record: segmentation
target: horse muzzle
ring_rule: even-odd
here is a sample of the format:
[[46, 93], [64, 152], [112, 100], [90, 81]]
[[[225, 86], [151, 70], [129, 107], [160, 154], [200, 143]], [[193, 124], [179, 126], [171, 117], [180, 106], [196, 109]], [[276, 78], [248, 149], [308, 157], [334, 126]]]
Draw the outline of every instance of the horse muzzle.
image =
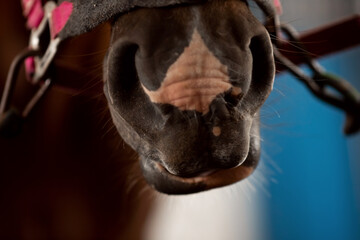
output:
[[[171, 194], [186, 194], [228, 185], [239, 181], [251, 174], [259, 161], [260, 149], [258, 111], [271, 91], [274, 78], [274, 64], [270, 39], [265, 28], [251, 14], [245, 3], [241, 1], [213, 1], [198, 5], [190, 5], [173, 8], [139, 9], [121, 17], [114, 23], [111, 46], [104, 65], [105, 93], [109, 101], [109, 108], [118, 131], [125, 141], [139, 153], [144, 177], [158, 191]], [[222, 21], [214, 21], [213, 13], [221, 16]], [[219, 8], [219, 4], [225, 5]]]

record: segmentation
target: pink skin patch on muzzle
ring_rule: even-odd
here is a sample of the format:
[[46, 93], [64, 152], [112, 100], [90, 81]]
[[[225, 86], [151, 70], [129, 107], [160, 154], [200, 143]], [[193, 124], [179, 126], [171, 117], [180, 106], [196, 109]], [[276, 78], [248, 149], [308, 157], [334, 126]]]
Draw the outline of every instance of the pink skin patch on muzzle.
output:
[[[170, 104], [182, 110], [195, 110], [204, 114], [208, 113], [210, 105], [217, 95], [225, 92], [232, 88], [229, 78], [227, 66], [223, 65], [206, 46], [198, 31], [195, 29], [188, 47], [185, 48], [183, 53], [179, 57], [169, 68], [163, 81], [159, 89], [151, 91], [142, 85], [145, 92], [149, 97], [151, 101], [155, 103]], [[236, 88], [236, 94], [240, 94], [242, 89]]]

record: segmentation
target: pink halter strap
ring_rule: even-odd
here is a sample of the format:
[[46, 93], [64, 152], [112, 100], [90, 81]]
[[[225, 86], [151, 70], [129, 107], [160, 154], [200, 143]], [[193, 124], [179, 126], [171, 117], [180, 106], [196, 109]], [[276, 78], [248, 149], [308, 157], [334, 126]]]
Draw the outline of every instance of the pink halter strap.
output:
[[[73, 3], [65, 1], [62, 3], [52, 11], [51, 16], [50, 26], [52, 38], [55, 38], [64, 27], [68, 20], [73, 10]], [[44, 9], [41, 0], [22, 0], [23, 12], [24, 15], [27, 19], [27, 27], [30, 29], [35, 29], [39, 26], [41, 22], [44, 17]]]
[[58, 6], [58, 7], [53, 10], [52, 15], [52, 24], [51, 31], [52, 29], [51, 36], [53, 38], [55, 38], [65, 26], [73, 10], [73, 3], [65, 1]]
[[29, 29], [33, 29], [38, 27], [40, 23], [43, 18], [44, 14], [43, 6], [42, 5], [41, 0], [22, 0], [23, 12], [24, 16], [27, 17], [27, 26]]
[[280, 0], [274, 0], [274, 5], [278, 15], [281, 15], [282, 13], [282, 6]]
[[[45, 20], [49, 26], [51, 37], [51, 41], [53, 41], [57, 38], [59, 34], [66, 24], [73, 10], [73, 3], [65, 1], [58, 6], [54, 8], [51, 12], [46, 12], [42, 4], [41, 0], [21, 0], [24, 15], [27, 19], [27, 27], [34, 32], [40, 31], [40, 35], [43, 27], [39, 25]], [[36, 66], [35, 57], [30, 57], [25, 60], [25, 69], [27, 78], [31, 83], [33, 79], [32, 78], [36, 70]], [[30, 44], [29, 49], [35, 48]]]

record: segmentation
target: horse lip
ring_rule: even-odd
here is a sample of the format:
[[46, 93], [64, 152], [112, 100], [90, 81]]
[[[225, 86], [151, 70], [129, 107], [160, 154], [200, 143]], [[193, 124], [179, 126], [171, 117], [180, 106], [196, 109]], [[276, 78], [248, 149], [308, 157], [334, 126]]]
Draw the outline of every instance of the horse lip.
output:
[[221, 169], [214, 169], [212, 170], [206, 171], [201, 173], [201, 174], [198, 175], [198, 177], [205, 177], [210, 176], [210, 175], [215, 173], [216, 172], [220, 170]]
[[173, 179], [178, 181], [190, 183], [195, 183], [202, 182], [206, 181], [206, 178], [219, 171], [222, 171], [219, 169], [215, 169], [204, 172], [200, 174], [195, 177], [182, 177], [175, 175], [170, 172], [160, 163], [156, 161], [154, 161], [154, 163], [157, 169], [161, 172], [166, 174]]
[[[254, 168], [250, 167], [246, 167], [241, 165], [230, 169], [216, 169], [212, 171], [205, 172], [198, 176], [189, 178], [181, 177], [174, 175], [169, 172], [157, 161], [149, 160], [152, 162], [153, 168], [158, 174], [163, 176], [167, 179], [173, 183], [174, 189], [164, 191], [159, 187], [153, 186], [158, 190], [165, 193], [172, 194], [189, 194], [212, 189], [226, 186], [238, 182], [243, 179], [247, 177], [253, 172]], [[175, 185], [179, 186], [181, 190], [178, 192]]]

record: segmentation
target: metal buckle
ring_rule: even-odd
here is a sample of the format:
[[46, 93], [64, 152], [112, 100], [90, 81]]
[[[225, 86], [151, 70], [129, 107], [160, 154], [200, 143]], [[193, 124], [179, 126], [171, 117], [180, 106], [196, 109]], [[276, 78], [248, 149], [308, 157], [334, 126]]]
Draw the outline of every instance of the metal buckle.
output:
[[[41, 56], [35, 56], [34, 60], [35, 62], [35, 71], [30, 83], [37, 84], [40, 80], [45, 74], [57, 51], [58, 46], [60, 42], [60, 38], [58, 37], [54, 39], [50, 38], [50, 42], [44, 55], [40, 57]], [[52, 14], [53, 10], [57, 7], [56, 2], [50, 1], [45, 4], [44, 9], [44, 16], [38, 28], [32, 30], [30, 35], [29, 48], [32, 50], [40, 50], [40, 38], [48, 25], [51, 33], [52, 21]]]
[[6, 81], [0, 104], [0, 136], [5, 137], [12, 137], [20, 133], [23, 121], [30, 113], [40, 99], [45, 93], [49, 88], [51, 81], [49, 78], [42, 83], [37, 83], [40, 85], [39, 89], [30, 100], [22, 112], [17, 111], [13, 109], [8, 110], [10, 103], [14, 90], [19, 71], [23, 63], [26, 58], [32, 56], [36, 56], [39, 52], [34, 50], [30, 50], [26, 49], [26, 50], [17, 55], [13, 61], [10, 68]]
[[[57, 48], [60, 42], [60, 38], [52, 38], [50, 35], [50, 41], [44, 55], [40, 56], [40, 39], [47, 27], [49, 27], [51, 36], [52, 26], [52, 12], [57, 6], [54, 1], [48, 1], [44, 7], [44, 16], [40, 24], [36, 29], [32, 29], [28, 49], [24, 50], [14, 58], [9, 70], [0, 103], [0, 136], [5, 137], [11, 137], [20, 133], [23, 121], [27, 117], [38, 102], [48, 89], [51, 84], [51, 80], [47, 79], [44, 81], [39, 81], [44, 78], [44, 76], [57, 51]], [[21, 112], [13, 109], [9, 109], [10, 101], [12, 97], [19, 71], [24, 61], [29, 57], [34, 57], [35, 67], [34, 74], [30, 82], [35, 85], [39, 85], [39, 89], [29, 101], [25, 107]]]

